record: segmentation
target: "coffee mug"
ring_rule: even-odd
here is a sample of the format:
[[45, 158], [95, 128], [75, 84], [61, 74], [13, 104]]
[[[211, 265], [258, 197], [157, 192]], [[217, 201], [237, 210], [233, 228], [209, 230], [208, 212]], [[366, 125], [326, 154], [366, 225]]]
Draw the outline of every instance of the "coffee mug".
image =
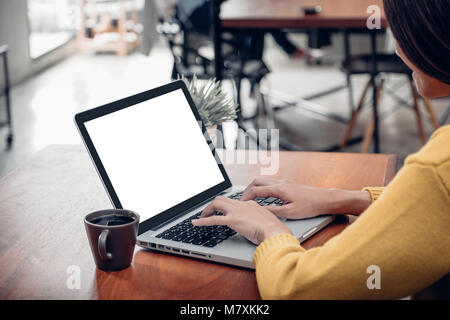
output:
[[139, 224], [139, 215], [129, 210], [111, 209], [93, 212], [89, 214], [85, 217], [84, 222], [88, 238], [94, 259], [96, 264], [99, 269], [107, 271], [115, 271], [124, 269], [130, 266], [133, 256]]

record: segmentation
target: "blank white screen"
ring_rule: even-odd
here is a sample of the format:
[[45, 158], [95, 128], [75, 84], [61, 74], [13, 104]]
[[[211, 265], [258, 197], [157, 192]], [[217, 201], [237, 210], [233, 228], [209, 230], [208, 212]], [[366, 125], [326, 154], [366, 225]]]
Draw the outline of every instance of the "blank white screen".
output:
[[86, 128], [117, 195], [123, 207], [136, 212], [140, 215], [142, 222], [216, 185], [224, 181], [224, 178], [183, 93], [180, 89], [158, 97], [93, 120], [85, 123]]

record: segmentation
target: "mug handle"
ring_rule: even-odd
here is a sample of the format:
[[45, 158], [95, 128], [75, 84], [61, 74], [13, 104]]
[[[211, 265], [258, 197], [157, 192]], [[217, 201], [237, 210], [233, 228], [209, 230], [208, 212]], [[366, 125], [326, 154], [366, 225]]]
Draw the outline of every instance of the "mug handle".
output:
[[107, 238], [109, 234], [109, 230], [108, 229], [104, 229], [99, 236], [98, 241], [98, 250], [100, 257], [104, 260], [108, 260], [112, 259], [112, 254], [107, 252], [106, 247]]

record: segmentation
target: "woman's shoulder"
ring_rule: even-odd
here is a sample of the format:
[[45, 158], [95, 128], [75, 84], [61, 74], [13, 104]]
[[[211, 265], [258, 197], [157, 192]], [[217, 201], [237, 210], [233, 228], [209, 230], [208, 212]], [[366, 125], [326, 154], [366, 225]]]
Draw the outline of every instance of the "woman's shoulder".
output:
[[427, 144], [418, 152], [410, 156], [406, 159], [405, 164], [411, 164], [416, 163], [424, 165], [429, 165], [438, 167], [445, 164], [450, 163], [450, 125], [442, 127], [434, 132]]

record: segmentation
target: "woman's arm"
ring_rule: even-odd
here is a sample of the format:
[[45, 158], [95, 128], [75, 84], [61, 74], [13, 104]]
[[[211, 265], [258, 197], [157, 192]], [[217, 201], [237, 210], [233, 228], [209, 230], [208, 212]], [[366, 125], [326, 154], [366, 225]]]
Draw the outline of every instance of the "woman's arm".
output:
[[[448, 186], [444, 182], [450, 179], [450, 165], [437, 168], [416, 163], [405, 166], [387, 189], [383, 192], [383, 196], [370, 206], [364, 214], [344, 231], [321, 247], [305, 251], [293, 235], [281, 234], [270, 237], [257, 247], [254, 257], [256, 275], [261, 296], [266, 299], [344, 299], [401, 298], [416, 292], [440, 279], [450, 271], [450, 238], [448, 234], [450, 227], [450, 199]], [[373, 281], [371, 265], [379, 270], [380, 289], [370, 287], [367, 283]], [[440, 168], [447, 168], [447, 172], [442, 172]]]
[[[323, 214], [353, 214], [358, 215], [368, 207], [373, 199], [370, 192], [364, 191], [350, 191], [334, 189], [323, 189], [290, 183], [280, 183], [276, 180], [256, 179], [245, 191], [240, 202], [222, 196], [218, 197], [204, 209], [200, 218], [191, 222], [197, 226], [226, 225], [256, 244], [260, 244], [264, 240], [276, 234], [291, 234], [291, 232], [276, 216], [291, 219], [301, 219], [313, 217]], [[261, 197], [272, 197], [280, 198], [285, 203], [281, 206], [260, 206], [254, 201], [246, 200]], [[224, 215], [215, 215], [221, 211]]]
[[298, 219], [314, 217], [319, 215], [328, 214], [344, 214], [359, 215], [366, 210], [375, 199], [373, 195], [374, 190], [382, 190], [379, 188], [371, 188], [361, 191], [352, 191], [337, 189], [327, 189], [308, 186], [289, 182], [263, 178], [257, 178], [245, 189], [241, 199], [243, 201], [253, 200], [258, 197], [276, 197], [280, 199], [284, 202], [284, 206], [271, 206], [265, 207], [277, 216], [292, 219]]
[[376, 200], [371, 197], [371, 192], [367, 189], [360, 191], [352, 191], [336, 189], [330, 189], [330, 196], [328, 199], [328, 212], [332, 214], [347, 214], [359, 216], [370, 206], [372, 202]]

